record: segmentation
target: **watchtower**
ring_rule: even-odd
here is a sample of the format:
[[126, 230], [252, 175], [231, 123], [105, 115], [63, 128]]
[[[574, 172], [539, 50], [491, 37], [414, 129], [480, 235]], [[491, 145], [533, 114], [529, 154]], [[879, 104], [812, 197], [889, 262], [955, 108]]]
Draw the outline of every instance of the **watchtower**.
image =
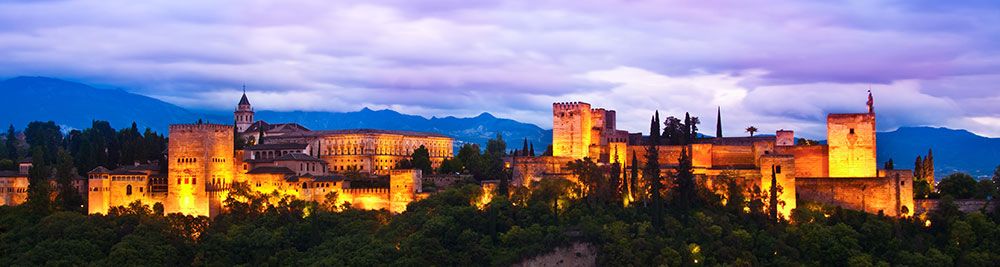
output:
[[592, 142], [593, 126], [591, 104], [580, 102], [553, 103], [553, 156], [560, 157], [570, 157], [576, 159], [581, 159], [588, 156], [589, 152], [589, 147]]

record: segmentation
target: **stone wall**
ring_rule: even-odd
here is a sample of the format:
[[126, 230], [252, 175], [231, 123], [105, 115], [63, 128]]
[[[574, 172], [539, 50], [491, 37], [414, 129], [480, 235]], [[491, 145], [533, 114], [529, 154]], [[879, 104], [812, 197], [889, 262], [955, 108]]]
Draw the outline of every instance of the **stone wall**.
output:
[[875, 129], [875, 115], [867, 113], [859, 114], [830, 114], [827, 119], [829, 156], [828, 160], [829, 172], [829, 177], [875, 177], [877, 171]]
[[[984, 209], [988, 212], [993, 210], [998, 203], [998, 201], [993, 201], [970, 199], [959, 199], [954, 201], [954, 204], [958, 207], [960, 211], [967, 213], [980, 211], [980, 210]], [[915, 211], [913, 212], [917, 215], [921, 215], [929, 213], [938, 209], [941, 199], [914, 199]]]
[[234, 182], [234, 149], [233, 134], [234, 130], [232, 125], [206, 124], [182, 124], [169, 126], [168, 160], [168, 197], [164, 204], [166, 213], [178, 212], [188, 215], [197, 215], [212, 216], [221, 211], [221, 207], [211, 204], [219, 201], [209, 201], [216, 194], [209, 194], [206, 189], [206, 185], [212, 182], [227, 184]]
[[828, 167], [827, 146], [823, 145], [801, 145], [799, 146], [780, 146], [776, 147], [776, 152], [782, 154], [790, 154], [795, 157], [796, 169], [796, 177], [828, 177]]
[[[912, 178], [908, 179], [901, 177], [836, 178], [798, 177], [795, 182], [798, 201], [807, 201], [823, 203], [866, 212], [876, 214], [880, 211], [889, 216], [895, 216], [906, 215], [902, 211], [913, 212], [912, 197]], [[907, 191], [911, 192], [909, 197], [905, 196]], [[910, 202], [908, 206], [907, 198]]]
[[592, 120], [590, 104], [579, 102], [571, 102], [567, 103], [553, 103], [553, 156], [560, 157], [568, 157], [576, 159], [580, 159], [588, 156], [589, 152], [589, 147], [592, 142]]

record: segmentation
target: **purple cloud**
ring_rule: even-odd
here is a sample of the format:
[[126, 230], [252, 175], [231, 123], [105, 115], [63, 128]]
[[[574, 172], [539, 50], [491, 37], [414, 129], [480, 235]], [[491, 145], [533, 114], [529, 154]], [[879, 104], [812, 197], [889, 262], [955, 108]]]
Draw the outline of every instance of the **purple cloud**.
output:
[[876, 91], [882, 130], [908, 125], [928, 125], [967, 128], [981, 134], [1000, 137], [1000, 44], [1000, 6], [994, 1], [866, 1], [847, 3], [816, 1], [540, 1], [469, 1], [447, 0], [417, 1], [229, 1], [207, 2], [163, 1], [20, 1], [0, 3], [0, 77], [27, 75], [51, 76], [123, 88], [193, 108], [232, 109], [240, 84], [247, 83], [259, 109], [347, 111], [363, 107], [390, 108], [427, 116], [474, 115], [484, 111], [550, 127], [550, 102], [584, 100], [595, 105], [618, 110], [621, 128], [644, 132], [648, 115], [656, 108], [675, 115], [690, 111], [710, 122], [716, 106], [722, 106], [732, 132], [753, 123], [764, 131], [786, 128], [799, 130], [809, 137], [821, 137], [825, 112], [857, 111], [869, 85]]

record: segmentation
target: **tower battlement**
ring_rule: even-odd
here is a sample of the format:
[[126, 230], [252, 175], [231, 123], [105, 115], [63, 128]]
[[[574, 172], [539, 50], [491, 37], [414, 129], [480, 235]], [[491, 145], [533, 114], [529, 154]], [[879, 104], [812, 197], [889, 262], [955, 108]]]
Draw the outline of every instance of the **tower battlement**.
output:
[[206, 123], [200, 124], [197, 123], [193, 124], [173, 124], [169, 125], [169, 131], [174, 132], [189, 132], [209, 130], [219, 130], [232, 131], [232, 125]]

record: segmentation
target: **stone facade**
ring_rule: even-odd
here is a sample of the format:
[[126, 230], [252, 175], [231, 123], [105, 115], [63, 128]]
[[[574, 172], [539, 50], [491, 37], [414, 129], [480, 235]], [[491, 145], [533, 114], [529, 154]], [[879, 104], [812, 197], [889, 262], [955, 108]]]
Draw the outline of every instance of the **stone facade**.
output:
[[829, 177], [875, 177], [877, 172], [875, 129], [875, 115], [871, 113], [862, 113], [858, 114], [830, 114], [827, 119], [827, 141], [829, 149]]
[[[912, 170], [889, 171], [877, 170], [875, 138], [875, 114], [870, 100], [867, 113], [851, 114], [829, 114], [828, 119], [828, 145], [796, 145], [794, 131], [784, 129], [776, 131], [775, 136], [708, 138], [701, 138], [686, 146], [656, 145], [661, 176], [671, 175], [683, 150], [691, 151], [693, 171], [698, 181], [711, 187], [721, 175], [737, 175], [749, 193], [755, 189], [766, 194], [770, 186], [773, 172], [781, 189], [779, 200], [784, 203], [778, 212], [787, 218], [800, 200], [821, 202], [871, 212], [881, 212], [893, 216], [911, 216], [913, 208], [912, 185]], [[574, 180], [571, 174], [562, 168], [568, 161], [589, 157], [601, 165], [609, 165], [618, 160], [626, 171], [633, 165], [644, 166], [649, 139], [638, 133], [630, 133], [615, 129], [615, 112], [600, 108], [592, 109], [590, 104], [579, 102], [553, 103], [553, 156], [507, 158], [514, 171], [513, 185], [526, 186], [532, 181], [549, 178], [563, 178]], [[631, 162], [634, 157], [640, 162]]]
[[[128, 205], [136, 201], [148, 205], [163, 204], [164, 212], [200, 216], [214, 216], [225, 208], [222, 203], [227, 197], [234, 182], [245, 182], [254, 192], [292, 196], [302, 200], [324, 202], [332, 199], [337, 204], [351, 203], [353, 207], [403, 212], [409, 202], [426, 197], [422, 190], [422, 173], [418, 170], [389, 170], [399, 161], [406, 158], [420, 145], [427, 147], [435, 164], [452, 155], [452, 139], [443, 135], [398, 131], [369, 130], [313, 131], [292, 124], [268, 124], [261, 122], [242, 124], [252, 120], [252, 110], [244, 94], [237, 108], [235, 125], [205, 124], [186, 124], [170, 125], [166, 173], [160, 173], [158, 166], [127, 166], [112, 170], [100, 167], [89, 172], [86, 187], [89, 214], [107, 213], [111, 207]], [[348, 163], [360, 170], [368, 170], [388, 176], [388, 186], [370, 188], [351, 188], [351, 182], [336, 174], [335, 170], [345, 170]], [[244, 150], [234, 150], [234, 134], [243, 126], [247, 126], [244, 132], [274, 130], [278, 131], [264, 136], [263, 143], [249, 146]], [[27, 178], [20, 176], [9, 178], [0, 173], [0, 189], [8, 189], [14, 193], [26, 191]], [[0, 195], [5, 203], [21, 203], [26, 196]]]
[[23, 169], [20, 171], [0, 171], [0, 206], [7, 205], [19, 205], [25, 202], [27, 198], [28, 179], [27, 174], [27, 169]]

